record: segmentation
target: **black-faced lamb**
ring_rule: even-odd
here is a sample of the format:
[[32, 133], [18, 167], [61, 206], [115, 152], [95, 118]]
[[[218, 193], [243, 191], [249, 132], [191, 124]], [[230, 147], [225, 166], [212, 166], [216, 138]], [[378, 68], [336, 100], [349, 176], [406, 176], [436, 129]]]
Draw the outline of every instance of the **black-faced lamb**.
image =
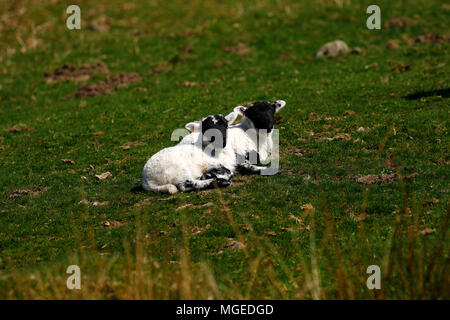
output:
[[[144, 190], [169, 193], [184, 192], [199, 189], [208, 188], [216, 184], [220, 187], [229, 185], [231, 177], [231, 171], [227, 167], [234, 168], [234, 154], [231, 148], [226, 148], [227, 143], [226, 141], [228, 125], [237, 118], [230, 114], [226, 117], [219, 115], [214, 115], [203, 119], [201, 126], [202, 134], [198, 136], [202, 143], [185, 143], [176, 145], [162, 150], [155, 154], [148, 160], [143, 169], [143, 177], [142, 186]], [[209, 173], [214, 176], [206, 179], [204, 173]], [[207, 149], [212, 145], [214, 145], [211, 152]]]

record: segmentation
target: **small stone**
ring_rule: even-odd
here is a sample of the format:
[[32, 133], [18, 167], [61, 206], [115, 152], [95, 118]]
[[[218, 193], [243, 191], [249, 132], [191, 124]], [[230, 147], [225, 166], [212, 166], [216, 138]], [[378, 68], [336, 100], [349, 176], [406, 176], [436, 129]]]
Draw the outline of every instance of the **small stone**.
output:
[[111, 172], [108, 171], [99, 175], [95, 175], [95, 177], [99, 180], [104, 180], [110, 177], [112, 177], [112, 176]]
[[315, 53], [315, 57], [319, 57], [326, 56], [333, 57], [337, 56], [342, 53], [348, 53], [350, 50], [348, 46], [344, 41], [340, 40], [336, 40], [336, 41], [329, 42], [324, 45]]

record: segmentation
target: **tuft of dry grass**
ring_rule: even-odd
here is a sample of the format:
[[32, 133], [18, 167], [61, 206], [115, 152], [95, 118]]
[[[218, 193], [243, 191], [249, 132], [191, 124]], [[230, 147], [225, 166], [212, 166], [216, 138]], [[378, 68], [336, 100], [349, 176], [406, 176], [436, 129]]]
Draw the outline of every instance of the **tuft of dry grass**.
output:
[[397, 214], [393, 233], [384, 245], [384, 256], [376, 261], [384, 261], [380, 267], [382, 272], [381, 290], [369, 290], [366, 286], [367, 275], [365, 271], [373, 260], [371, 244], [364, 233], [364, 219], [360, 219], [360, 246], [354, 247], [345, 239], [340, 238], [337, 232], [335, 220], [324, 199], [323, 210], [308, 207], [301, 219], [311, 218], [310, 241], [308, 250], [297, 249], [297, 254], [286, 263], [286, 259], [266, 237], [250, 238], [238, 228], [229, 211], [229, 204], [223, 199], [221, 190], [217, 189], [224, 213], [235, 231], [239, 241], [247, 245], [241, 249], [246, 258], [248, 277], [245, 283], [234, 280], [226, 274], [219, 275], [205, 262], [192, 262], [189, 250], [190, 233], [186, 224], [182, 222], [182, 246], [178, 249], [179, 259], [175, 260], [166, 259], [161, 262], [154, 258], [148, 248], [143, 230], [138, 227], [134, 244], [124, 243], [126, 260], [120, 261], [117, 257], [80, 249], [79, 254], [68, 259], [81, 267], [81, 290], [69, 290], [66, 286], [67, 276], [64, 263], [56, 263], [27, 274], [18, 270], [0, 277], [0, 298], [5, 299], [356, 299], [449, 299], [448, 250], [447, 232], [449, 219], [449, 209], [441, 226], [435, 231], [440, 238], [439, 246], [432, 248], [428, 245], [427, 235], [420, 232], [418, 218], [423, 203], [418, 203], [416, 199], [405, 199], [405, 204], [410, 203], [411, 207], [405, 206], [403, 211]]

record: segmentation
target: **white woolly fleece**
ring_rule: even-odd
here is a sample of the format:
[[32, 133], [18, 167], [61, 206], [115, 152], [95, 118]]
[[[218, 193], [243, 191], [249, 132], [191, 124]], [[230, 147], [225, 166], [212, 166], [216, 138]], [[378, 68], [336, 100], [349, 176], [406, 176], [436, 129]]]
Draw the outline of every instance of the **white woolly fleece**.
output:
[[[143, 169], [143, 174], [142, 187], [148, 191], [157, 191], [161, 192], [174, 193], [178, 191], [177, 187], [188, 181], [195, 181], [199, 186], [211, 183], [211, 179], [207, 180], [199, 180], [204, 173], [223, 166], [234, 173], [236, 162], [236, 158], [233, 149], [227, 144], [223, 149], [217, 150], [217, 154], [214, 158], [202, 150], [201, 129], [200, 123], [191, 123], [186, 125], [186, 129], [192, 129], [195, 131], [188, 135], [177, 145], [162, 150], [155, 154], [148, 160]], [[237, 115], [234, 111], [225, 117], [230, 124], [235, 121]]]

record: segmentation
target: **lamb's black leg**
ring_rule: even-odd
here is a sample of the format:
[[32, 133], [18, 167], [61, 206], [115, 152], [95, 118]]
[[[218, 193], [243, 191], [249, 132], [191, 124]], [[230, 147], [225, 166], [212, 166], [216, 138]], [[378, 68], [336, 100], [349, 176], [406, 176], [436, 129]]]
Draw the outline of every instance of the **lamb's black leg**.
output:
[[204, 174], [203, 175], [200, 179], [201, 180], [214, 179], [217, 183], [219, 187], [221, 187], [229, 185], [232, 177], [232, 172], [223, 166], [220, 166], [220, 167], [212, 169]]
[[259, 166], [252, 164], [248, 161], [245, 161], [239, 164], [238, 163], [237, 169], [240, 174], [260, 174], [262, 170], [265, 170], [266, 168], [267, 167]]
[[207, 189], [213, 187], [214, 185], [215, 180], [213, 179], [197, 180], [199, 179], [190, 179], [176, 186], [181, 192], [187, 192], [196, 190]]
[[260, 161], [259, 154], [254, 151], [251, 153], [246, 153], [245, 157], [237, 155], [237, 171], [241, 174], [252, 174], [271, 175], [282, 174], [282, 170], [279, 168], [275, 168], [255, 165]]
[[246, 152], [245, 156], [241, 155], [236, 155], [237, 163], [237, 171], [241, 174], [260, 174], [262, 169], [263, 170], [265, 169], [265, 167], [255, 165], [259, 162], [259, 155], [256, 151]]
[[231, 171], [221, 165], [220, 167], [211, 170], [207, 172], [199, 179], [190, 179], [176, 186], [182, 192], [187, 192], [197, 190], [212, 188], [216, 186], [219, 187], [226, 187], [230, 185], [231, 178], [232, 176]]

